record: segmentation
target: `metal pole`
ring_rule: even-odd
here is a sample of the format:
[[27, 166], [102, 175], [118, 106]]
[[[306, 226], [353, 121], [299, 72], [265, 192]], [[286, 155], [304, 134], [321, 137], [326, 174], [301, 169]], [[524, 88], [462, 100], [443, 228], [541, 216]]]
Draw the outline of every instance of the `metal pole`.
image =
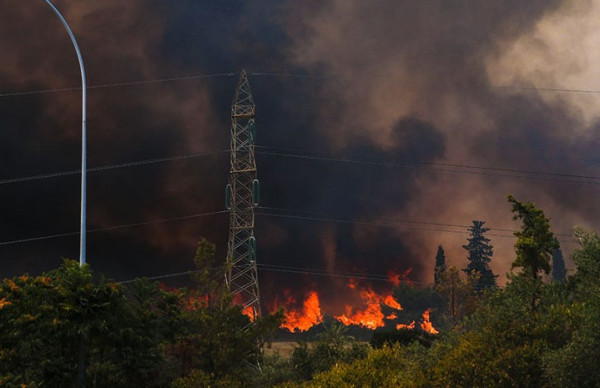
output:
[[86, 192], [87, 170], [87, 154], [86, 145], [87, 141], [86, 118], [86, 103], [87, 99], [86, 90], [86, 79], [84, 65], [80, 50], [74, 35], [65, 19], [56, 7], [52, 4], [50, 0], [45, 0], [46, 2], [58, 16], [70, 37], [76, 52], [80, 67], [82, 83], [82, 149], [81, 178], [81, 213], [80, 236], [80, 266], [86, 263]]

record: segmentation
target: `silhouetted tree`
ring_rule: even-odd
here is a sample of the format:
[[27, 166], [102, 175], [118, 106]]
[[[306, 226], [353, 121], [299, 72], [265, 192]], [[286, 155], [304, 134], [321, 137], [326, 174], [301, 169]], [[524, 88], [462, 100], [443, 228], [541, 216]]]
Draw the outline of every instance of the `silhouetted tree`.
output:
[[493, 254], [493, 246], [489, 244], [490, 240], [483, 235], [490, 229], [484, 226], [485, 221], [473, 220], [473, 225], [468, 228], [471, 236], [467, 239], [469, 244], [463, 245], [463, 249], [467, 250], [469, 263], [463, 271], [468, 275], [476, 275], [479, 277], [475, 288], [479, 291], [496, 286], [496, 278], [489, 266], [489, 263]]
[[562, 252], [559, 246], [558, 240], [555, 239], [555, 243], [557, 244], [557, 248], [553, 251], [552, 258], [552, 281], [563, 282], [566, 278], [566, 272], [565, 265]]
[[443, 274], [445, 272], [446, 268], [445, 259], [446, 261], [445, 253], [443, 248], [440, 244], [437, 251], [435, 260], [434, 279], [435, 286], [438, 286], [440, 282], [440, 278]]

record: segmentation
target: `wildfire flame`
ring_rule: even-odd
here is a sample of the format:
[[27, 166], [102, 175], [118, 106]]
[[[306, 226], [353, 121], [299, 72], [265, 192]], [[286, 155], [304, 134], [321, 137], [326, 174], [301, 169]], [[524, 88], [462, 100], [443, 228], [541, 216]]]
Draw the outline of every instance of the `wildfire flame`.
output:
[[435, 329], [429, 319], [430, 315], [430, 309], [428, 309], [423, 313], [422, 318], [423, 316], [423, 321], [421, 325], [422, 330], [431, 334], [437, 334], [440, 332], [439, 331]]
[[398, 310], [402, 310], [402, 306], [396, 301], [392, 295], [387, 295], [389, 296], [386, 296], [383, 302], [388, 306], [394, 308]]
[[409, 330], [413, 330], [415, 327], [415, 321], [413, 321], [409, 324], [397, 324], [396, 327], [397, 330], [405, 329]]
[[404, 282], [412, 286], [413, 282], [412, 281], [408, 279], [412, 271], [412, 268], [408, 269], [402, 273], [397, 273], [393, 271], [389, 271], [388, 274], [388, 280], [395, 286], [399, 286], [401, 282]]
[[[420, 326], [422, 330], [431, 334], [437, 334], [440, 332], [435, 329], [430, 321], [430, 309], [427, 309], [422, 315], [422, 322], [420, 322]], [[397, 324], [396, 327], [397, 330], [404, 329], [413, 330], [417, 324], [413, 321], [409, 324]]]
[[[390, 294], [380, 294], [367, 286], [362, 286], [356, 281], [351, 279], [347, 285], [352, 294], [357, 294], [362, 302], [362, 306], [345, 305], [343, 314], [332, 316], [346, 326], [356, 325], [371, 329], [385, 326], [398, 318], [397, 312], [403, 310], [401, 304]], [[307, 331], [313, 326], [321, 323], [323, 319], [319, 297], [317, 291], [310, 291], [302, 303], [302, 308], [294, 308], [296, 300], [290, 295], [282, 305], [285, 307], [284, 323], [280, 326], [294, 332]], [[439, 334], [430, 321], [430, 309], [426, 309], [418, 323], [422, 330], [432, 334]], [[402, 274], [389, 273], [390, 280], [399, 284], [401, 280], [405, 281], [411, 271], [409, 270]], [[413, 321], [409, 324], [397, 323], [395, 329], [415, 329], [417, 322]], [[383, 306], [387, 306], [387, 316], [382, 310]], [[396, 311], [389, 312], [389, 308]], [[277, 301], [274, 307], [278, 307]]]
[[345, 306], [345, 314], [334, 316], [334, 318], [346, 325], [358, 325], [372, 329], [385, 326], [384, 319], [390, 319], [385, 316], [381, 309], [381, 304], [384, 304], [390, 307], [398, 310], [402, 310], [401, 305], [390, 295], [385, 296], [379, 295], [371, 289], [362, 289], [360, 292], [360, 296], [366, 306], [363, 310], [358, 310], [349, 305]]
[[[315, 291], [311, 291], [303, 303], [303, 308], [299, 311], [290, 309], [285, 314], [284, 322], [280, 327], [285, 328], [293, 332], [309, 330], [312, 326], [322, 322], [322, 317], [318, 293]], [[294, 300], [288, 299], [288, 304]]]
[[256, 318], [254, 309], [250, 306], [248, 306], [242, 310], [242, 314], [245, 315], [250, 318], [251, 321], [254, 321]]

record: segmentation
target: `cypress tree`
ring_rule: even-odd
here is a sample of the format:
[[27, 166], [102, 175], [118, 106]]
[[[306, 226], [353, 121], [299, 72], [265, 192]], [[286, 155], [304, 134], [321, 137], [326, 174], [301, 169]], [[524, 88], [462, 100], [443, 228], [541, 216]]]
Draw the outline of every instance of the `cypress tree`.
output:
[[435, 261], [434, 276], [434, 280], [435, 286], [438, 286], [443, 275], [446, 270], [445, 257], [445, 253], [442, 245], [439, 245], [437, 251]]
[[468, 253], [467, 257], [469, 261], [467, 268], [462, 270], [467, 274], [475, 274], [479, 276], [476, 288], [480, 291], [484, 289], [496, 286], [496, 277], [499, 275], [494, 275], [489, 266], [489, 263], [493, 254], [493, 246], [489, 244], [490, 240], [484, 235], [490, 228], [484, 227], [485, 221], [473, 220], [473, 225], [467, 229], [470, 233], [467, 245], [462, 246]]
[[555, 241], [557, 248], [554, 249], [552, 257], [552, 280], [558, 282], [563, 282], [566, 278], [566, 272], [565, 265], [562, 252], [559, 246], [558, 240], [556, 238]]

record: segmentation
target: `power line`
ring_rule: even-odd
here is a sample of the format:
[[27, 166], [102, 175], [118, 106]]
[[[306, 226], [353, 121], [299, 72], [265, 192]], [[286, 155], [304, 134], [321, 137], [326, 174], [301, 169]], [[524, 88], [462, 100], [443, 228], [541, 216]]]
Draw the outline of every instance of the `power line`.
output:
[[[410, 227], [398, 225], [400, 223], [414, 223], [411, 221], [402, 220], [398, 221], [391, 220], [377, 221], [359, 221], [348, 219], [344, 219], [329, 217], [314, 217], [294, 215], [269, 213], [263, 212], [258, 212], [257, 215], [261, 216], [309, 221], [327, 222], [336, 223], [358, 225], [382, 227], [403, 228], [403, 229], [412, 230], [431, 231], [436, 232], [462, 234], [469, 234], [469, 231], [465, 230], [455, 230], [436, 228], [414, 227]], [[506, 238], [514, 238], [514, 235], [506, 235], [502, 234], [488, 233], [487, 236]], [[427, 225], [440, 225], [435, 223], [429, 223], [421, 221], [417, 222]], [[572, 237], [571, 235], [561, 234], [555, 234], [555, 236], [568, 237]], [[568, 243], [576, 243], [573, 241], [565, 240], [561, 240], [561, 242]], [[448, 224], [448, 226], [461, 227], [458, 225], [454, 225]]]
[[530, 87], [514, 86], [508, 85], [506, 86], [491, 86], [492, 88], [499, 89], [506, 89], [523, 90], [532, 91], [555, 92], [576, 93], [585, 94], [600, 94], [600, 90], [573, 89], [563, 88], [534, 87]]
[[[533, 179], [553, 181], [596, 185], [600, 184], [600, 177], [547, 172], [549, 173], [512, 169], [502, 169], [498, 168], [474, 166], [454, 164], [432, 163], [412, 164], [405, 164], [386, 161], [370, 161], [358, 159], [343, 158], [328, 156], [320, 156], [296, 153], [277, 152], [267, 151], [256, 151], [257, 154], [273, 156], [294, 158], [310, 160], [356, 164], [396, 168], [413, 168], [426, 169], [434, 171], [491, 176], [496, 176], [526, 179]], [[260, 148], [270, 148], [268, 147], [256, 146]], [[459, 168], [454, 170], [452, 167]]]
[[[196, 75], [177, 77], [146, 80], [105, 84], [87, 86], [87, 89], [98, 89], [115, 87], [134, 86], [162, 83], [167, 82], [213, 78], [220, 77], [231, 77], [236, 75], [238, 73], [231, 72], [226, 73], [221, 73], [201, 75]], [[72, 87], [68, 88], [47, 89], [26, 91], [19, 92], [5, 93], [0, 94], [0, 98], [3, 97], [19, 96], [36, 94], [40, 94], [62, 92], [81, 90], [81, 87]]]
[[[323, 269], [302, 267], [297, 267], [276, 265], [262, 264], [258, 263], [257, 265], [259, 270], [264, 271], [289, 273], [344, 278], [351, 279], [393, 282], [387, 275], [357, 272], [328, 271]], [[144, 278], [148, 280], [158, 280], [191, 275], [201, 271], [196, 269], [181, 272], [145, 277]], [[411, 283], [430, 284], [430, 282], [416, 280], [405, 278], [399, 278], [398, 280], [403, 283]], [[116, 283], [125, 284], [135, 281], [135, 279], [128, 279], [130, 280], [119, 281]]]
[[[401, 223], [423, 225], [441, 227], [447, 227], [460, 228], [462, 233], [470, 233], [465, 230], [473, 226], [471, 225], [455, 224], [414, 220], [409, 220], [393, 218], [380, 218], [379, 221], [389, 223]], [[320, 215], [329, 218], [339, 219], [339, 217], [344, 217], [345, 219], [349, 219], [352, 217], [344, 216], [335, 216], [328, 213], [306, 210], [285, 208], [269, 207], [260, 206], [259, 209], [269, 210], [279, 212], [290, 212]], [[517, 230], [505, 228], [488, 227], [491, 230], [514, 233], [518, 231]], [[568, 237], [572, 237], [572, 234], [559, 233], [555, 233], [554, 236]], [[510, 236], [503, 236], [506, 237], [513, 237], [512, 235]]]
[[[205, 213], [200, 213], [176, 217], [158, 219], [140, 222], [136, 223], [124, 224], [101, 228], [91, 229], [86, 230], [88, 233], [92, 233], [116, 230], [153, 224], [185, 220], [227, 213], [228, 213], [227, 209], [221, 211], [217, 211]], [[65, 233], [27, 238], [8, 241], [0, 242], [0, 246], [10, 245], [29, 242], [72, 236], [79, 235], [81, 232], [69, 232]]]
[[[396, 219], [384, 218], [379, 220], [383, 222], [402, 223], [424, 225], [455, 227], [463, 229], [466, 229], [470, 227], [470, 225], [464, 225], [432, 222], [420, 221], [408, 220]], [[293, 212], [300, 213], [321, 215], [327, 217], [338, 218], [328, 213], [312, 211], [295, 209], [286, 208], [266, 207], [260, 206], [259, 209], [269, 210], [273, 211], [282, 212]]]
[[[200, 157], [211, 156], [220, 154], [229, 153], [229, 150], [224, 150], [220, 151], [203, 153], [198, 153], [151, 159], [142, 160], [122, 163], [101, 166], [89, 168], [86, 170], [90, 172], [104, 171], [122, 168], [141, 166], [166, 162]], [[11, 178], [0, 180], [0, 185], [21, 182], [45, 179], [78, 174], [82, 173], [80, 168], [76, 170], [70, 170], [44, 174], [15, 178]]]
[[304, 74], [278, 73], [279, 72], [255, 72], [253, 73], [249, 73], [249, 75], [254, 76], [266, 76], [283, 77], [298, 78], [319, 79], [323, 79], [334, 78], [330, 76]]
[[[400, 168], [418, 168], [431, 169], [437, 171], [484, 175], [492, 175], [530, 179], [541, 179], [565, 182], [592, 184], [600, 184], [600, 177], [570, 174], [509, 169], [444, 163], [402, 164], [386, 161], [372, 161], [324, 156], [318, 156], [305, 154], [263, 151], [257, 151], [258, 154], [332, 162], [336, 162]], [[120, 163], [89, 168], [87, 172], [92, 172], [147, 165], [160, 163], [229, 153], [229, 149], [220, 151], [190, 154]], [[0, 185], [28, 181], [45, 179], [78, 174], [82, 173], [80, 169], [76, 169], [22, 177], [2, 179]], [[499, 174], [479, 171], [441, 169], [434, 168], [438, 166], [484, 170], [513, 173], [532, 174], [528, 175]], [[261, 146], [255, 148], [276, 149], [271, 147]], [[547, 177], [560, 177], [573, 179], [560, 179]], [[581, 180], [588, 179], [588, 181]]]
[[[262, 212], [258, 212], [257, 215], [269, 217], [293, 219], [299, 220], [327, 222], [347, 224], [383, 227], [403, 227], [396, 222], [368, 221], [359, 221], [347, 219], [334, 218], [328, 217], [329, 218], [303, 216], [284, 214], [279, 214]], [[405, 229], [412, 230], [419, 230], [449, 233], [468, 234], [468, 231], [464, 231], [434, 228], [414, 227], [405, 227]], [[511, 235], [489, 234], [487, 235], [491, 236], [509, 238], [515, 237]]]
[[[329, 222], [337, 223], [369, 226], [402, 228], [412, 230], [432, 231], [446, 233], [468, 234], [468, 230], [453, 230], [437, 228], [413, 227], [407, 227], [397, 224], [418, 224], [436, 226], [445, 226], [459, 228], [464, 228], [464, 225], [395, 219], [385, 219], [378, 221], [361, 221], [331, 217], [314, 217], [286, 214], [279, 214], [258, 211], [256, 214], [260, 216], [291, 219], [308, 221]], [[110, 231], [153, 224], [186, 220], [208, 216], [229, 213], [229, 210], [221, 210], [212, 212], [191, 214], [175, 217], [165, 218], [134, 223], [117, 225], [102, 228], [88, 229], [87, 232], [92, 233]], [[68, 232], [64, 233], [20, 239], [0, 242], [0, 246], [12, 245], [22, 243], [32, 242], [57, 238], [79, 235], [79, 232]], [[513, 238], [513, 235], [495, 234], [491, 233], [487, 236], [506, 238]], [[258, 209], [273, 210], [291, 210], [291, 209], [261, 207]], [[563, 234], [555, 234], [555, 236], [564, 237], [572, 237], [571, 235]], [[490, 228], [492, 230], [513, 231], [509, 229]], [[560, 242], [575, 243], [574, 241], [566, 240]], [[298, 212], [304, 212], [300, 210], [292, 210]]]
[[295, 152], [291, 155], [305, 155], [317, 157], [333, 158], [337, 161], [353, 161], [372, 164], [380, 164], [392, 167], [396, 166], [401, 167], [426, 166], [435, 166], [459, 168], [482, 170], [499, 172], [518, 173], [522, 173], [534, 175], [550, 176], [561, 177], [600, 180], [600, 176], [593, 176], [561, 173], [538, 171], [503, 168], [451, 163], [442, 163], [438, 162], [434, 163], [428, 162], [413, 164], [398, 163], [389, 161], [371, 161], [356, 159], [337, 158], [333, 156], [313, 154], [308, 150], [280, 148], [267, 146], [255, 145], [256, 148], [261, 148], [285, 152]]
[[[153, 280], [159, 280], [168, 278], [179, 277], [193, 274], [199, 272], [199, 270], [190, 270], [188, 271], [175, 273], [159, 275], [155, 276], [145, 277], [142, 278], [152, 281]], [[136, 279], [132, 279], [121, 281], [116, 282], [116, 283], [121, 284], [126, 284], [134, 282], [137, 278]]]
[[[257, 154], [332, 162], [359, 164], [397, 168], [415, 168], [430, 169], [436, 171], [470, 174], [512, 177], [527, 179], [541, 179], [571, 183], [600, 184], [600, 177], [570, 174], [510, 169], [477, 166], [460, 164], [440, 163], [404, 164], [386, 161], [373, 161], [325, 156], [320, 156], [296, 153], [261, 151], [256, 151]], [[150, 159], [93, 167], [86, 170], [90, 172], [104, 171], [121, 168], [133, 167], [167, 162], [229, 153], [229, 149], [213, 152], [186, 154], [160, 158]], [[76, 169], [22, 177], [2, 179], [0, 185], [72, 175], [81, 173], [81, 169]], [[481, 170], [485, 171], [454, 170], [441, 168], [436, 168], [437, 166]], [[277, 148], [262, 146], [255, 146], [256, 148], [273, 149]], [[498, 174], [494, 171], [510, 173], [508, 174]], [[529, 174], [531, 175], [515, 175], [511, 173]], [[560, 177], [573, 179], [559, 179]]]
[[[132, 86], [140, 86], [145, 85], [179, 81], [184, 81], [223, 77], [234, 77], [240, 73], [234, 72], [224, 72], [222, 73], [195, 75], [145, 80], [93, 85], [87, 86], [87, 90]], [[81, 87], [70, 87], [68, 88], [42, 89], [17, 92], [8, 92], [0, 94], [0, 98], [5, 97], [20, 96], [36, 94], [40, 94], [64, 92], [81, 90]], [[306, 74], [279, 73], [271, 72], [257, 72], [249, 74], [253, 76], [270, 76], [296, 78], [319, 79], [329, 78], [328, 77]]]
[[[222, 77], [233, 77], [239, 74], [236, 72], [223, 72], [219, 73], [195, 75], [154, 79], [103, 84], [86, 86], [88, 90], [117, 87], [134, 86], [138, 86], [179, 81], [184, 81], [213, 78]], [[511, 85], [505, 86], [490, 86], [496, 89], [508, 89], [532, 91], [555, 92], [575, 93], [584, 94], [600, 94], [600, 90], [571, 89], [565, 88], [524, 87]], [[323, 75], [305, 74], [299, 74], [280, 72], [253, 72], [248, 75], [255, 76], [265, 76], [312, 79], [333, 79], [338, 77], [334, 74]], [[70, 87], [68, 88], [42, 89], [17, 92], [10, 92], [0, 93], [0, 98], [5, 97], [19, 96], [74, 91], [81, 90], [81, 87]]]
[[[359, 272], [331, 271], [323, 269], [314, 268], [298, 267], [276, 265], [262, 264], [258, 263], [259, 270], [265, 271], [269, 271], [291, 273], [315, 275], [319, 276], [338, 277], [350, 279], [371, 280], [378, 281], [393, 282], [388, 275]], [[405, 278], [399, 278], [397, 281], [407, 283], [427, 283], [422, 281]]]

